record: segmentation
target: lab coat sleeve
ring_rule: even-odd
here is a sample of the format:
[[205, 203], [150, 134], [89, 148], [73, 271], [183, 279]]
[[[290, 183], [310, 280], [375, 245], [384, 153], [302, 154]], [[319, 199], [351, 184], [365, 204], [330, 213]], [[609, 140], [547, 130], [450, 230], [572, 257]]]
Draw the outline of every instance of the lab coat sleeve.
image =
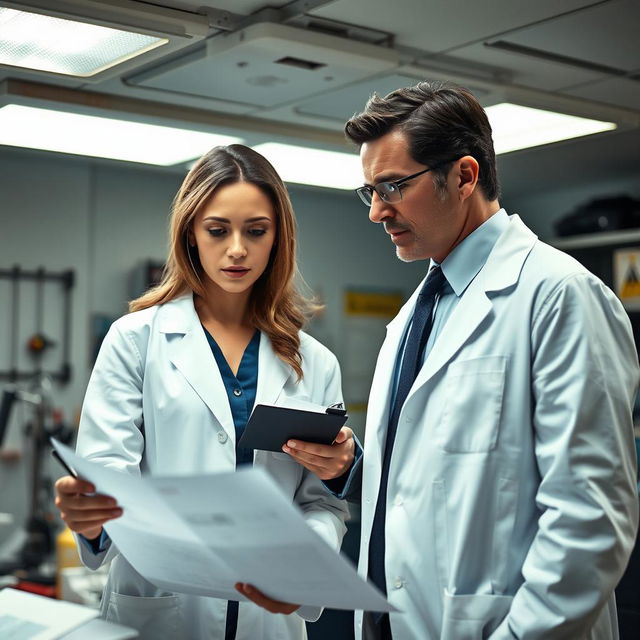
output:
[[323, 482], [326, 489], [340, 499], [344, 499], [360, 505], [361, 499], [362, 471], [363, 448], [355, 433], [353, 436], [355, 445], [354, 458], [351, 468], [340, 477], [332, 480], [327, 480]]
[[[345, 502], [330, 494], [316, 475], [305, 469], [303, 473], [303, 477], [295, 496], [295, 501], [301, 510], [308, 525], [335, 550], [339, 551], [346, 530], [345, 521], [349, 515], [348, 508]], [[324, 395], [320, 402], [326, 406], [342, 401], [341, 376], [337, 359], [328, 350], [324, 355], [326, 362], [323, 367], [326, 372], [324, 384]], [[303, 606], [296, 612], [299, 616], [308, 621], [312, 622], [318, 619], [323, 611], [319, 607]]]
[[586, 637], [613, 591], [623, 572], [634, 543], [638, 518], [638, 501], [636, 493], [636, 468], [631, 411], [638, 381], [638, 362], [628, 317], [617, 298], [600, 281], [582, 272], [566, 278], [550, 291], [532, 318], [532, 395], [534, 404], [532, 425], [535, 431], [535, 451], [540, 477], [536, 500], [539, 511], [538, 529], [522, 567], [524, 581], [514, 596], [509, 613], [489, 640], [555, 640]]
[[[105, 466], [135, 475], [140, 475], [140, 462], [144, 448], [142, 408], [143, 359], [140, 348], [131, 334], [123, 327], [121, 319], [112, 326], [104, 340], [91, 375], [84, 400], [76, 449], [79, 455], [89, 460], [98, 461]], [[77, 540], [81, 560], [88, 568], [95, 569], [114, 558], [118, 551], [107, 536], [103, 551], [96, 554], [82, 541]]]

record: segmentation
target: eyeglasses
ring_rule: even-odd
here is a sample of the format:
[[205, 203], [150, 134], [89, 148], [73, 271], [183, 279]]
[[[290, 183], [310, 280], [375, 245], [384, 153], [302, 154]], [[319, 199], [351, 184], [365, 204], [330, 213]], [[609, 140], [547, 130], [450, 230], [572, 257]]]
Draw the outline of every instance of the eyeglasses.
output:
[[387, 203], [394, 203], [402, 201], [402, 191], [399, 186], [408, 181], [454, 160], [447, 160], [437, 164], [418, 172], [395, 181], [388, 181], [379, 183], [373, 186], [367, 185], [354, 189], [361, 200], [367, 207], [371, 206], [373, 198], [373, 192], [377, 193], [380, 199]]

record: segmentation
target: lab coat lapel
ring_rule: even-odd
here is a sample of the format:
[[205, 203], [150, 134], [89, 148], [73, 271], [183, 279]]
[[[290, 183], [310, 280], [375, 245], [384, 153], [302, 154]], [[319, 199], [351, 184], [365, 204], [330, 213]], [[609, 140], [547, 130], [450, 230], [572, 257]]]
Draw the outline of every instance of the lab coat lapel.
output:
[[192, 296], [187, 296], [168, 303], [163, 309], [160, 330], [166, 334], [168, 352], [170, 360], [185, 378], [224, 429], [228, 436], [235, 442], [235, 430], [233, 420], [222, 377], [194, 307]]
[[512, 215], [508, 228], [497, 241], [485, 264], [463, 295], [448, 319], [432, 350], [417, 377], [407, 399], [448, 363], [470, 338], [488, 315], [492, 313], [494, 294], [511, 287], [516, 284], [525, 261], [537, 238], [521, 221], [517, 215]]
[[[366, 429], [366, 443], [367, 457], [371, 472], [374, 477], [379, 477], [381, 471], [382, 457], [387, 430], [392, 390], [393, 374], [398, 350], [406, 327], [412, 314], [417, 296], [417, 291], [401, 309], [397, 316], [387, 326], [387, 334], [379, 353], [373, 379], [367, 408]], [[371, 498], [374, 505], [378, 495], [372, 495]], [[376, 482], [374, 490], [377, 494], [378, 487]]]
[[289, 377], [294, 374], [293, 370], [280, 359], [273, 349], [271, 342], [266, 334], [262, 333], [260, 337], [258, 368], [258, 377], [255, 404], [260, 403], [266, 403], [271, 404], [275, 403]]
[[467, 341], [477, 328], [491, 311], [492, 305], [483, 288], [478, 286], [477, 277], [463, 295], [448, 319], [442, 331], [434, 345], [424, 365], [418, 374], [408, 398], [415, 389], [423, 385], [452, 358], [455, 354]]

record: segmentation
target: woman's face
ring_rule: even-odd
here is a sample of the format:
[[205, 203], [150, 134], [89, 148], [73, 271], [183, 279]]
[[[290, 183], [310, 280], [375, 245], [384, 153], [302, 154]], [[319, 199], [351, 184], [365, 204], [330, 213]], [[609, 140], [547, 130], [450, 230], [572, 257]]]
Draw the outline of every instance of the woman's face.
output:
[[195, 244], [204, 272], [205, 287], [209, 290], [218, 289], [231, 294], [247, 294], [267, 267], [276, 234], [276, 222], [274, 209], [268, 196], [256, 185], [246, 182], [238, 182], [221, 187], [194, 219], [190, 240], [191, 246]]

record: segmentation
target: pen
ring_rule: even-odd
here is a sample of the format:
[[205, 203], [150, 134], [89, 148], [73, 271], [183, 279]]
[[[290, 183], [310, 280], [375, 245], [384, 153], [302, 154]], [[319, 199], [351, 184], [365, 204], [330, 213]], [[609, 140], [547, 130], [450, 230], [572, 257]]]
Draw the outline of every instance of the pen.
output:
[[325, 413], [330, 414], [343, 416], [346, 415], [346, 411], [342, 402], [338, 402], [326, 408]]
[[52, 449], [51, 453], [64, 468], [68, 473], [70, 475], [75, 478], [78, 478], [78, 474], [68, 465], [60, 455], [56, 449]]
[[[52, 449], [51, 453], [54, 458], [61, 464], [71, 477], [78, 479], [79, 477], [78, 473], [69, 466], [64, 460], [61, 456], [56, 449]], [[93, 496], [97, 493], [84, 493], [81, 495], [88, 496]]]

